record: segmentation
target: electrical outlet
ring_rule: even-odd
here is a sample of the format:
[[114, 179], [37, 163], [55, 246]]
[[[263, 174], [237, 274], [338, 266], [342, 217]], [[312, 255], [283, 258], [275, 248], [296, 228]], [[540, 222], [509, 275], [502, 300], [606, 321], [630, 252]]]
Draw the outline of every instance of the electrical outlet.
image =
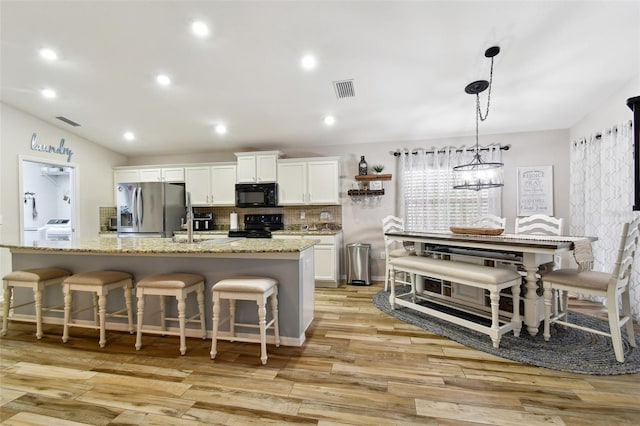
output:
[[305, 211], [301, 211], [300, 214], [300, 219], [303, 220], [306, 218], [306, 213]]
[[381, 260], [385, 260], [385, 255], [386, 257], [385, 251], [381, 251], [380, 253], [379, 251], [379, 259]]
[[320, 220], [326, 220], [324, 221], [330, 220], [330, 213], [328, 212], [321, 212], [320, 215]]

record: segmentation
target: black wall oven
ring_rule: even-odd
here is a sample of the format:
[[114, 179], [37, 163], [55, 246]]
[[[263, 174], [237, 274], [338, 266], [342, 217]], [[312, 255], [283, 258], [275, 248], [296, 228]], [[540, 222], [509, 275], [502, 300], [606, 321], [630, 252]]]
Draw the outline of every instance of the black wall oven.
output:
[[277, 197], [277, 183], [257, 183], [255, 184], [236, 184], [235, 188], [236, 196], [236, 207], [242, 208], [251, 207], [276, 207], [278, 202]]

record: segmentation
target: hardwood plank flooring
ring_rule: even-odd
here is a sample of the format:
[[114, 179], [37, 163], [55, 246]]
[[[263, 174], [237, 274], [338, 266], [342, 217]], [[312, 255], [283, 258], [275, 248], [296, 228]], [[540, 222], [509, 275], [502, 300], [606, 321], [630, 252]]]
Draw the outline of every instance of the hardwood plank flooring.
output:
[[[46, 324], [43, 340], [34, 339], [34, 325], [12, 322], [7, 336], [0, 338], [0, 423], [8, 425], [259, 425], [271, 424], [358, 425], [640, 425], [640, 374], [619, 376], [594, 376], [566, 373], [521, 364], [467, 348], [385, 315], [372, 305], [371, 298], [382, 287], [379, 283], [369, 287], [346, 286], [317, 289], [315, 317], [302, 347], [268, 347], [268, 365], [260, 365], [258, 344], [220, 341], [216, 361], [209, 360], [210, 340], [189, 338], [187, 355], [179, 357], [178, 338], [144, 335], [142, 350], [134, 350], [135, 334], [108, 332], [107, 346], [100, 350], [96, 330], [72, 328], [70, 342], [61, 343], [62, 327]], [[602, 312], [599, 306], [583, 300], [582, 309], [591, 312]]]

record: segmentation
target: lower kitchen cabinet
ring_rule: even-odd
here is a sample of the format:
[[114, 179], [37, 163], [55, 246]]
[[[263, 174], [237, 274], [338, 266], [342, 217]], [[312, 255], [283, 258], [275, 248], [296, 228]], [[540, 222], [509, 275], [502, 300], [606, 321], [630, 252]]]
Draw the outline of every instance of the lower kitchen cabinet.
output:
[[320, 243], [314, 246], [314, 265], [315, 287], [331, 287], [336, 288], [339, 286], [340, 260], [339, 252], [342, 242], [342, 232], [333, 235], [295, 234], [272, 234], [272, 238], [277, 239], [301, 239], [303, 238], [320, 240]]

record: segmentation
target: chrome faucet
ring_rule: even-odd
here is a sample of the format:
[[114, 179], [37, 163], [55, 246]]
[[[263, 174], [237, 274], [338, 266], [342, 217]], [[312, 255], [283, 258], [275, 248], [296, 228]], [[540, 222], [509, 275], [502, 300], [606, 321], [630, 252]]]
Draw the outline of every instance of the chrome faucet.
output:
[[193, 216], [191, 200], [191, 193], [186, 191], [186, 206], [187, 210], [186, 215], [187, 237], [187, 243], [193, 243]]

